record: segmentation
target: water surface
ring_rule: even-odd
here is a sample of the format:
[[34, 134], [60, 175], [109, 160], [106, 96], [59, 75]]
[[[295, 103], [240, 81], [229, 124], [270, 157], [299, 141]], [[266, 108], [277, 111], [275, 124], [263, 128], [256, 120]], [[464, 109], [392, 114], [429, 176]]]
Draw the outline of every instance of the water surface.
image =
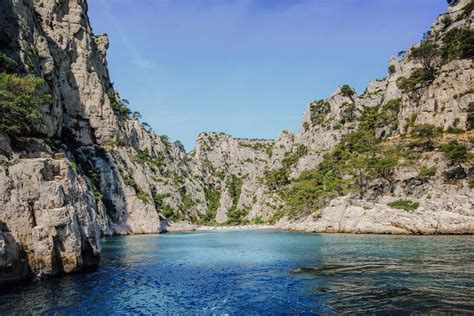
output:
[[427, 312], [474, 313], [474, 236], [395, 236], [291, 233], [271, 231], [226, 231], [222, 232], [201, 232], [107, 238], [102, 240], [103, 251], [100, 268], [96, 272], [60, 277], [0, 291], [0, 314], [44, 313], [49, 314], [86, 314], [162, 313], [217, 314], [228, 313], [279, 314], [298, 313], [335, 314], [344, 312], [385, 313]]

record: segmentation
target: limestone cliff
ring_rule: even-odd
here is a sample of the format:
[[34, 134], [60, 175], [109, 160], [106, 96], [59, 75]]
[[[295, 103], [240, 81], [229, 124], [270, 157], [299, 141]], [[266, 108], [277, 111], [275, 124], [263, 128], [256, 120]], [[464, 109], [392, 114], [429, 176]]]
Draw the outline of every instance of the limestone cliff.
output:
[[[26, 277], [34, 274], [47, 276], [97, 266], [100, 255], [99, 237], [103, 235], [120, 234], [157, 233], [165, 229], [167, 223], [160, 221], [159, 198], [171, 196], [167, 204], [174, 209], [181, 207], [186, 196], [204, 197], [201, 187], [190, 177], [184, 150], [180, 144], [171, 144], [163, 137], [155, 135], [145, 126], [132, 118], [110, 81], [106, 61], [107, 35], [93, 35], [87, 15], [87, 3], [83, 0], [60, 1], [38, 0], [9, 0], [0, 2], [0, 35], [2, 71], [7, 71], [2, 79], [10, 89], [24, 78], [41, 78], [43, 83], [42, 89], [51, 94], [51, 101], [40, 105], [40, 116], [27, 131], [0, 131], [0, 221], [1, 225], [0, 264], [0, 281]], [[202, 211], [202, 204], [196, 206], [188, 201], [189, 207], [182, 211], [187, 214]], [[25, 79], [26, 88], [33, 81]], [[11, 120], [23, 119], [11, 116]]]
[[312, 102], [304, 114], [301, 128], [298, 132], [283, 131], [276, 140], [238, 139], [222, 133], [204, 133], [199, 136], [195, 150], [187, 154], [179, 142], [169, 143], [166, 137], [156, 135], [132, 114], [111, 83], [107, 67], [106, 55], [108, 40], [106, 35], [94, 35], [88, 20], [86, 0], [51, 1], [47, 0], [0, 1], [0, 61], [12, 59], [15, 63], [8, 70], [12, 77], [31, 75], [42, 79], [41, 89], [51, 94], [51, 99], [41, 104], [39, 117], [27, 132], [0, 131], [0, 283], [39, 275], [46, 276], [76, 271], [96, 266], [100, 256], [99, 237], [103, 235], [153, 233], [172, 230], [174, 223], [219, 224], [276, 223], [280, 228], [330, 232], [405, 233], [474, 233], [473, 163], [472, 158], [474, 117], [473, 70], [473, 1], [461, 0], [438, 18], [423, 42], [408, 50], [405, 55], [390, 61], [387, 77], [371, 83], [361, 96], [346, 85], [339, 87], [329, 99]]
[[[425, 233], [470, 233], [474, 232], [473, 153], [474, 84], [473, 53], [473, 1], [463, 0], [453, 4], [447, 13], [440, 15], [422, 42], [390, 60], [387, 77], [372, 81], [361, 96], [347, 85], [339, 87], [329, 99], [312, 102], [304, 114], [301, 129], [296, 132], [284, 131], [275, 141], [241, 140], [222, 134], [204, 134], [199, 137], [197, 147], [190, 155], [194, 164], [200, 166], [194, 173], [200, 175], [205, 174], [204, 181], [221, 192], [215, 219], [217, 223], [276, 222], [281, 228], [326, 232]], [[462, 152], [457, 159], [447, 147]], [[236, 182], [241, 189], [231, 188]]]

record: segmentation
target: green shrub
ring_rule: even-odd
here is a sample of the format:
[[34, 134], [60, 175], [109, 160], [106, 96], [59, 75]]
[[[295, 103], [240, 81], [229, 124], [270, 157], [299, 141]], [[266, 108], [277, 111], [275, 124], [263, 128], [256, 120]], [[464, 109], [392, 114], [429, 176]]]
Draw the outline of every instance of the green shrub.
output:
[[394, 65], [390, 65], [388, 69], [389, 73], [390, 74], [394, 74], [396, 71], [396, 69]]
[[166, 146], [169, 145], [169, 137], [166, 135], [161, 135], [160, 138], [161, 140]]
[[453, 140], [448, 143], [440, 145], [439, 149], [445, 154], [446, 158], [447, 158], [453, 163], [457, 163], [459, 164], [467, 159], [468, 155], [467, 145], [459, 143], [457, 140]]
[[474, 57], [474, 30], [470, 29], [464, 29], [456, 28], [449, 31], [442, 39], [443, 45], [440, 53], [444, 64], [454, 59], [460, 58], [463, 59], [469, 59]]
[[242, 179], [241, 179], [234, 175], [231, 175], [228, 179], [226, 184], [227, 184], [232, 201], [232, 208], [236, 208], [239, 200], [240, 198], [242, 183]]
[[328, 113], [330, 113], [330, 105], [327, 101], [323, 100], [319, 100], [319, 101], [312, 102], [310, 105], [311, 118], [311, 122], [319, 124], [322, 124], [325, 120]]
[[402, 99], [394, 99], [387, 101], [387, 102], [383, 107], [382, 109], [385, 111], [389, 111], [398, 114], [400, 110], [401, 100]]
[[232, 200], [232, 205], [228, 212], [228, 219], [227, 224], [233, 224], [231, 225], [240, 224], [245, 224], [249, 222], [245, 218], [248, 213], [248, 209], [238, 209], [237, 206], [240, 198], [242, 185], [242, 179], [241, 179], [234, 175], [232, 175], [228, 178], [226, 183]]
[[397, 153], [386, 149], [380, 145], [380, 141], [375, 136], [375, 129], [381, 118], [377, 108], [365, 108], [362, 112], [358, 129], [350, 134], [343, 136], [342, 140], [332, 151], [325, 155], [322, 161], [315, 169], [306, 171], [287, 188], [281, 194], [287, 205], [287, 211], [291, 215], [296, 215], [303, 212], [314, 211], [326, 205], [332, 199], [356, 190], [362, 196], [372, 179], [381, 178], [391, 183], [392, 170], [398, 163]]
[[343, 119], [342, 119], [341, 123], [352, 122], [356, 119], [356, 107], [355, 103], [350, 103], [344, 102], [341, 107], [342, 111], [342, 115]]
[[407, 211], [412, 211], [416, 210], [419, 206], [419, 203], [408, 200], [396, 200], [398, 201], [391, 202], [387, 204], [389, 206], [396, 209], [401, 209]]
[[16, 61], [4, 54], [0, 53], [0, 72], [6, 72], [10, 73], [14, 72], [15, 69], [17, 65]]
[[465, 132], [466, 131], [462, 129], [457, 127], [451, 126], [449, 126], [446, 130], [447, 133], [454, 134], [461, 134]]
[[195, 204], [190, 195], [186, 194], [183, 194], [182, 197], [181, 206], [181, 210], [182, 210], [184, 214]]
[[443, 24], [445, 29], [449, 27], [453, 22], [452, 18], [448, 15], [444, 17], [443, 18], [441, 21]]
[[[166, 158], [161, 154], [159, 153], [157, 157], [152, 157], [148, 149], [143, 149], [145, 150], [136, 150], [136, 153], [133, 159], [133, 161], [139, 162], [142, 163], [146, 163], [152, 170], [156, 171], [156, 168], [160, 168], [164, 166], [165, 164], [164, 159]], [[175, 180], [178, 178], [174, 178]]]
[[264, 181], [268, 187], [272, 190], [273, 190], [286, 185], [289, 184], [289, 170], [286, 168], [278, 168], [278, 169], [270, 171], [265, 173], [264, 180]]
[[137, 194], [137, 198], [145, 203], [146, 203], [150, 202], [150, 198], [148, 194], [147, 193], [143, 191], [139, 191]]
[[125, 120], [130, 119], [132, 112], [129, 108], [129, 101], [126, 99], [119, 99], [118, 93], [112, 90], [107, 93], [108, 99], [109, 97], [110, 104], [115, 113], [121, 118]]
[[150, 154], [148, 149], [144, 149], [146, 150], [137, 150], [137, 152], [135, 156], [135, 159], [141, 162], [145, 162], [150, 159]]
[[206, 186], [204, 189], [205, 196], [207, 205], [207, 211], [205, 215], [201, 220], [205, 223], [209, 223], [214, 221], [217, 213], [217, 209], [219, 208], [221, 195], [220, 191], [210, 186]]
[[166, 200], [170, 195], [169, 193], [160, 193], [155, 191], [152, 195], [153, 195], [153, 200], [155, 207], [156, 211], [162, 213], [164, 217], [171, 221], [177, 220], [178, 219], [178, 215], [174, 212], [170, 205], [166, 203], [165, 199]]
[[307, 147], [305, 145], [299, 144], [294, 152], [291, 153], [286, 155], [282, 161], [283, 166], [288, 169], [297, 163], [301, 157], [307, 155], [308, 151]]
[[429, 38], [430, 34], [428, 33], [424, 36], [426, 37], [418, 46], [411, 49], [410, 54], [411, 57], [420, 61], [423, 65], [423, 71], [432, 76], [434, 76], [435, 68], [439, 66], [437, 63], [437, 57], [439, 54], [439, 49], [438, 44], [433, 41]]
[[431, 177], [436, 175], [436, 169], [435, 167], [431, 167], [431, 168], [426, 166], [422, 166], [419, 173], [419, 176], [424, 178]]
[[226, 223], [226, 224], [231, 225], [242, 225], [247, 224], [250, 222], [245, 218], [248, 214], [249, 209], [241, 209], [231, 208], [228, 212], [228, 219]]
[[140, 190], [140, 189], [138, 185], [133, 178], [132, 175], [128, 174], [124, 174], [123, 177], [124, 184], [133, 188], [137, 194]]
[[423, 149], [430, 150], [434, 148], [433, 140], [441, 134], [439, 130], [434, 125], [430, 124], [422, 124], [414, 126], [410, 132], [411, 137], [415, 140], [411, 144], [415, 146]]
[[254, 224], [258, 225], [263, 224], [263, 221], [261, 217], [260, 216], [256, 216], [253, 221], [254, 223]]
[[474, 179], [470, 179], [472, 180], [469, 180], [468, 185], [470, 189], [474, 189]]
[[408, 93], [412, 92], [421, 87], [433, 81], [435, 78], [433, 71], [427, 68], [418, 68], [414, 70], [409, 78], [402, 77], [397, 80], [397, 85], [404, 93]]
[[303, 128], [306, 132], [309, 128], [309, 123], [308, 122], [304, 122], [303, 124]]
[[341, 94], [344, 96], [351, 97], [355, 94], [355, 90], [353, 89], [348, 85], [343, 85], [341, 88]]
[[8, 74], [4, 72], [0, 74], [0, 129], [10, 135], [22, 135], [29, 134], [35, 131], [35, 126], [39, 125], [41, 121], [40, 107], [48, 104], [52, 102], [52, 97], [46, 90], [44, 80], [40, 78], [31, 76], [21, 76], [14, 74]]
[[180, 217], [168, 204], [164, 204], [161, 209], [160, 209], [164, 217], [170, 221], [175, 221], [179, 219]]

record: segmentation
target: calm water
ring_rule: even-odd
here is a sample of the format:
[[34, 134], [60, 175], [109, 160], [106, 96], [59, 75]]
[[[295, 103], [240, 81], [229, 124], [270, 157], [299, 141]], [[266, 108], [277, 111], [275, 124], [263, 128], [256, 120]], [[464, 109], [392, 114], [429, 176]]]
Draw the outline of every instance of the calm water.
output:
[[208, 314], [236, 313], [271, 314], [299, 313], [334, 314], [344, 312], [386, 313], [415, 312], [453, 312], [474, 313], [474, 236], [416, 236], [326, 235], [260, 231], [232, 231], [228, 232], [203, 232], [109, 238], [103, 240], [103, 254], [100, 268], [95, 272], [64, 277], [6, 290], [0, 291], [0, 314], [16, 313], [79, 314], [169, 313]]

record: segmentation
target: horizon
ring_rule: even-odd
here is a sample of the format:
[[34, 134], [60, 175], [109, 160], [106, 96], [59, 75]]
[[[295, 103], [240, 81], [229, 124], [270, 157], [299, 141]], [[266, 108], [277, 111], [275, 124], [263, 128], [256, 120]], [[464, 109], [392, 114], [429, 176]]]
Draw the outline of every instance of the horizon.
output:
[[193, 1], [148, 1], [117, 0], [112, 4], [103, 0], [90, 0], [88, 4], [92, 28], [95, 34], [108, 33], [110, 43], [107, 58], [114, 87], [122, 97], [128, 99], [132, 109], [141, 113], [144, 121], [151, 125], [155, 133], [168, 135], [171, 141], [180, 140], [188, 152], [194, 148], [198, 134], [206, 132], [222, 132], [238, 138], [275, 139], [285, 128], [294, 131], [299, 129], [304, 111], [312, 100], [328, 98], [340, 85], [349, 84], [360, 94], [370, 81], [386, 76], [389, 58], [418, 42], [437, 16], [447, 9], [445, 0], [434, 3], [426, 0], [406, 1], [399, 0], [379, 1], [359, 0], [343, 3], [333, 3], [328, 0], [321, 1], [303, 0], [292, 1], [234, 0], [223, 3], [215, 0]]

